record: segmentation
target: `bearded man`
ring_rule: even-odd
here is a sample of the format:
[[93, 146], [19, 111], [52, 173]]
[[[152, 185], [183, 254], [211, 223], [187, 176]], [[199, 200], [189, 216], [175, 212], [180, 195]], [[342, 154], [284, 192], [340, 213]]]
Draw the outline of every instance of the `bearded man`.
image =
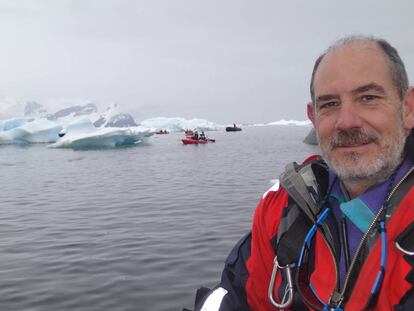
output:
[[411, 131], [414, 126], [414, 89], [410, 87], [404, 65], [397, 51], [386, 40], [370, 37], [355, 36], [342, 39], [333, 45], [316, 60], [311, 79], [311, 101], [307, 106], [307, 113], [314, 126], [322, 156], [312, 156], [300, 165], [296, 163], [289, 164], [276, 185], [266, 192], [256, 209], [251, 232], [238, 243], [227, 259], [220, 284], [212, 290], [200, 289], [195, 310], [214, 311], [243, 310], [414, 310], [414, 175], [414, 158]]

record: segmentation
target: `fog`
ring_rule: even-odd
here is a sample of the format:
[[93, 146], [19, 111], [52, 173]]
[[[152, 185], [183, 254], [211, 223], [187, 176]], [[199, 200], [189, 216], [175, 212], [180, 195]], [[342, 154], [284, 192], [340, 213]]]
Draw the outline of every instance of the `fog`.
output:
[[405, 63], [410, 77], [414, 74], [414, 41], [410, 15], [414, 6], [413, 1], [349, 1], [342, 3], [327, 0], [303, 1], [189, 0], [55, 0], [29, 1], [1, 0], [0, 5], [0, 104], [4, 107], [12, 103], [24, 104], [28, 100], [37, 101], [52, 111], [71, 103], [93, 102], [103, 109], [114, 102], [124, 111], [130, 113], [139, 121], [146, 118], [162, 116], [169, 117], [201, 118], [220, 123], [270, 122], [282, 119], [306, 120], [306, 104], [309, 100], [309, 80], [314, 61], [329, 45], [342, 36], [353, 34], [373, 35], [385, 38], [398, 49]]

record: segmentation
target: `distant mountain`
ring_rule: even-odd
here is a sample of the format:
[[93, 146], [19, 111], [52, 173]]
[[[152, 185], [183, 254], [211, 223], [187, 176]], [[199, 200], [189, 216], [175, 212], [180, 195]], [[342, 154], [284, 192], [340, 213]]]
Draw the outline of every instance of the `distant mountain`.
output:
[[[116, 104], [109, 106], [104, 113], [98, 115], [98, 109], [96, 105], [92, 103], [89, 103], [85, 105], [76, 105], [65, 108], [62, 109], [53, 114], [47, 114], [47, 119], [54, 121], [61, 121], [64, 119], [68, 120], [75, 119], [81, 116], [87, 116], [93, 123], [94, 127], [128, 127], [137, 126], [137, 125], [134, 119], [130, 114], [117, 112], [118, 109]], [[28, 112], [33, 113], [38, 111], [42, 111], [42, 105], [33, 102], [28, 104], [26, 108]]]
[[76, 117], [84, 115], [89, 115], [95, 113], [97, 113], [98, 110], [95, 104], [91, 103], [89, 103], [83, 106], [79, 106], [77, 105], [62, 109], [53, 114], [48, 116], [48, 119], [53, 120], [57, 120], [57, 119], [66, 117], [71, 115], [74, 117]]
[[99, 119], [98, 119], [94, 122], [93, 123], [94, 126], [98, 128], [99, 127], [101, 127], [105, 126], [105, 125], [107, 122], [106, 118], [102, 116], [100, 116]]
[[133, 117], [129, 114], [125, 113], [121, 113], [119, 114], [113, 115], [105, 125], [105, 127], [130, 127], [139, 125], [135, 122], [135, 121]]
[[41, 117], [41, 118], [49, 116], [48, 115], [48, 113], [46, 109], [40, 104], [34, 101], [30, 101], [26, 103], [24, 110], [24, 116], [27, 117]]
[[[81, 119], [85, 117], [91, 121], [95, 127], [115, 127], [119, 128], [126, 127], [134, 127], [139, 125], [130, 114], [120, 112], [117, 104], [110, 104], [103, 113], [99, 112], [96, 104], [90, 102], [85, 104], [79, 103], [62, 108], [54, 113], [49, 113], [47, 109], [41, 104], [35, 101], [28, 101], [24, 106], [24, 117], [26, 118], [43, 119], [44, 118], [64, 125], [72, 122], [77, 119]], [[0, 120], [4, 119], [15, 118], [22, 115], [18, 113], [18, 108], [22, 109], [22, 105], [14, 102], [6, 102], [4, 103], [0, 103]], [[9, 110], [15, 113], [9, 113]]]

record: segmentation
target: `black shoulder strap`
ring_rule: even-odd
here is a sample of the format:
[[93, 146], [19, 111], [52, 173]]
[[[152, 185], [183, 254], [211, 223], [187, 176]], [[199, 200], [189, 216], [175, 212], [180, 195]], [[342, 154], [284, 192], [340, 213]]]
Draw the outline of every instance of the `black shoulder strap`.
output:
[[[286, 170], [280, 177], [281, 184], [289, 194], [288, 206], [284, 209], [281, 221], [279, 225], [277, 234], [271, 241], [274, 250], [278, 257], [278, 263], [282, 266], [296, 262], [300, 254], [301, 249], [306, 236], [320, 211], [320, 203], [326, 194], [328, 186], [328, 170], [326, 164], [319, 158], [313, 161], [300, 165], [296, 163], [292, 163], [286, 166]], [[326, 221], [322, 226], [324, 233], [336, 252], [340, 252], [337, 241], [337, 234]]]
[[304, 240], [312, 225], [312, 223], [306, 215], [302, 215], [304, 214], [290, 196], [289, 199], [289, 204], [283, 211], [283, 216], [279, 226], [278, 232], [271, 242], [274, 250], [278, 257], [278, 262], [281, 267], [296, 262], [299, 257]]

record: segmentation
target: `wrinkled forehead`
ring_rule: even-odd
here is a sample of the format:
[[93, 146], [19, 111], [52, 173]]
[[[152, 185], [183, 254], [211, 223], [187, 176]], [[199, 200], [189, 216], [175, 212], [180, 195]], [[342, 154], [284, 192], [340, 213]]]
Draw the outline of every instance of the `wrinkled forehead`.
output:
[[391, 68], [390, 63], [385, 54], [377, 44], [373, 42], [360, 41], [356, 41], [332, 48], [326, 54], [321, 61], [315, 74], [314, 83], [314, 87], [315, 95], [326, 92], [333, 87], [352, 88], [369, 83], [377, 83], [381, 85], [393, 85]]

